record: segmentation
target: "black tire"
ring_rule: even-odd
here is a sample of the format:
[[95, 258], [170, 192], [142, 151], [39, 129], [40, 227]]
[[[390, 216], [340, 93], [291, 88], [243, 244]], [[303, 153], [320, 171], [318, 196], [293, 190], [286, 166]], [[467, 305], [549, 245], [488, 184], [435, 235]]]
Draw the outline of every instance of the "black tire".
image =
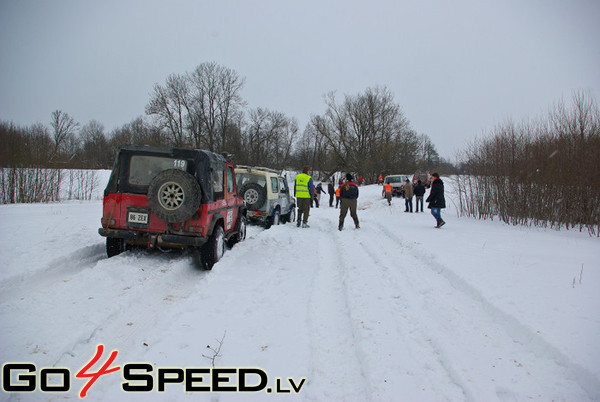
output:
[[125, 251], [126, 248], [124, 239], [110, 237], [106, 237], [106, 251], [108, 258], [114, 257], [115, 256]]
[[267, 194], [265, 188], [256, 183], [247, 183], [241, 188], [240, 192], [241, 196], [245, 201], [248, 208], [254, 210], [261, 208], [265, 204]]
[[288, 222], [295, 222], [296, 218], [296, 214], [295, 207], [292, 207], [290, 211], [285, 217], [285, 221]]
[[270, 228], [271, 226], [275, 226], [279, 225], [281, 221], [280, 210], [276, 209], [273, 215], [273, 216], [267, 218], [265, 228], [266, 226], [266, 229]]
[[202, 247], [201, 252], [202, 260], [201, 258], [202, 267], [207, 270], [211, 270], [215, 264], [221, 259], [224, 253], [225, 249], [225, 236], [224, 231], [222, 226], [217, 224], [214, 229], [207, 243]]
[[201, 189], [199, 184], [193, 176], [185, 171], [176, 169], [171, 169], [160, 172], [150, 183], [148, 189], [148, 203], [153, 213], [159, 218], [169, 223], [183, 222], [192, 217], [197, 210], [201, 202]]
[[245, 215], [241, 215], [244, 213], [241, 211], [239, 211], [238, 220], [235, 227], [236, 234], [232, 236], [227, 245], [231, 248], [236, 244], [240, 242], [245, 240], [246, 236], [247, 220]]
[[289, 212], [287, 213], [288, 214], [282, 215], [280, 220], [282, 224], [287, 224], [285, 223], [290, 222], [291, 214], [291, 213], [293, 209], [292, 207]]

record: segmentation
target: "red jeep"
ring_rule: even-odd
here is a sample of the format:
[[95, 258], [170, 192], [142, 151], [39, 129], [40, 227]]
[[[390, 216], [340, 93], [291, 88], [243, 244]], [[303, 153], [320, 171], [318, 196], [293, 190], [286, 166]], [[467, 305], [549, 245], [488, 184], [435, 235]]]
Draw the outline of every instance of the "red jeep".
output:
[[208, 151], [188, 149], [125, 145], [119, 148], [110, 178], [104, 194], [102, 225], [98, 233], [106, 238], [106, 249], [108, 257], [114, 256], [133, 246], [161, 249], [191, 249], [197, 265], [209, 270], [223, 255], [226, 241], [230, 246], [246, 238], [246, 209], [244, 201], [237, 196], [234, 167], [224, 156]]
[[419, 180], [421, 181], [422, 185], [423, 185], [427, 188], [429, 188], [431, 183], [431, 176], [429, 172], [416, 172], [413, 176], [412, 180], [413, 186], [417, 184]]

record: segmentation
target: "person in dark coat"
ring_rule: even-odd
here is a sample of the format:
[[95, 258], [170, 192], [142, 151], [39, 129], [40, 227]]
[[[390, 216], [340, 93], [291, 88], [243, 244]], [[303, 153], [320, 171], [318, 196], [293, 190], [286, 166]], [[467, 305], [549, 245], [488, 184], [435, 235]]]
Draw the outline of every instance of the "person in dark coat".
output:
[[420, 206], [420, 211], [423, 212], [423, 199], [425, 192], [426, 192], [425, 187], [419, 179], [414, 187], [414, 194], [416, 198], [416, 211], [414, 212], [419, 212], [419, 204]]
[[319, 183], [315, 188], [315, 196], [316, 208], [320, 208], [319, 207], [321, 201], [320, 198], [321, 198], [321, 194], [325, 194], [325, 192], [322, 187], [322, 183]]
[[445, 208], [446, 206], [444, 194], [444, 186], [443, 182], [440, 178], [438, 173], [433, 173], [430, 194], [426, 200], [429, 204], [428, 203], [428, 207], [431, 211], [432, 215], [436, 218], [437, 223], [436, 228], [441, 228], [445, 223], [441, 217], [441, 209]]
[[405, 181], [404, 189], [405, 207], [405, 211], [403, 212], [408, 212], [412, 213], [413, 211], [413, 207], [412, 198], [414, 194], [414, 191], [412, 183], [410, 182], [408, 178]]
[[333, 203], [335, 195], [334, 180], [332, 179], [328, 184], [329, 203], [329, 207], [333, 207]]
[[340, 188], [340, 196], [341, 202], [340, 209], [339, 224], [338, 228], [341, 232], [343, 229], [344, 221], [349, 209], [352, 218], [354, 222], [357, 229], [360, 228], [358, 219], [356, 211], [357, 209], [357, 199], [359, 195], [359, 190], [357, 185], [352, 181], [353, 177], [349, 172], [346, 176], [346, 182]]

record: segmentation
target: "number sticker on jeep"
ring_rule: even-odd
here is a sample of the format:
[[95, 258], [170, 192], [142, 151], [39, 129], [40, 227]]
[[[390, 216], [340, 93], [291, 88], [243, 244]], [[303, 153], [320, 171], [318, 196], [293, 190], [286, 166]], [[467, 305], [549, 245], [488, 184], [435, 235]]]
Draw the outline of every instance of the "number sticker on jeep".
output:
[[186, 170], [187, 162], [184, 160], [173, 160], [173, 167], [176, 169]]
[[233, 210], [231, 209], [229, 209], [227, 213], [227, 221], [226, 223], [227, 229], [230, 229], [233, 223]]

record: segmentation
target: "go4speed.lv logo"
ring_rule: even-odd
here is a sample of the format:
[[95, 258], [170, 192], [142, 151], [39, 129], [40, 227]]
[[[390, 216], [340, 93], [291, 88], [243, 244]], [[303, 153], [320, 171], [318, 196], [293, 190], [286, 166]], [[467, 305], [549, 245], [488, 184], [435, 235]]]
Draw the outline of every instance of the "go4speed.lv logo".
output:
[[[93, 385], [103, 376], [121, 371], [123, 381], [121, 385], [122, 391], [139, 393], [155, 391], [165, 392], [167, 384], [180, 384], [184, 392], [261, 392], [281, 394], [290, 393], [299, 393], [307, 378], [302, 378], [298, 381], [288, 377], [286, 385], [281, 378], [275, 378], [275, 387], [270, 387], [267, 373], [259, 368], [188, 367], [184, 368], [173, 367], [155, 368], [151, 363], [127, 363], [122, 366], [112, 366], [119, 353], [115, 349], [97, 371], [91, 371], [100, 360], [104, 352], [104, 345], [99, 344], [94, 357], [75, 374], [75, 378], [86, 381], [79, 393], [79, 398], [85, 398]], [[18, 362], [2, 364], [2, 391], [10, 393], [24, 393], [33, 392], [37, 390], [50, 393], [65, 393], [71, 391], [71, 371], [67, 368], [53, 367], [41, 369], [38, 375], [36, 364]]]

